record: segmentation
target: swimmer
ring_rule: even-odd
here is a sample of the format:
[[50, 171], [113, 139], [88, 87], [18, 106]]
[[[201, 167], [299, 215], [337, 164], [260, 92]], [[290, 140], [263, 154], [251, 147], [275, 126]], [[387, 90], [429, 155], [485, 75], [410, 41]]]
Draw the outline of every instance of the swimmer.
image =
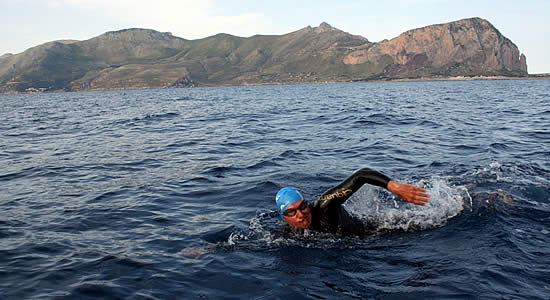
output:
[[[300, 230], [307, 229], [344, 235], [352, 235], [361, 236], [369, 233], [368, 224], [347, 212], [343, 207], [343, 203], [364, 184], [369, 184], [385, 188], [407, 202], [423, 206], [430, 201], [426, 190], [412, 185], [397, 183], [384, 175], [372, 169], [364, 168], [357, 171], [341, 183], [325, 192], [315, 203], [307, 203], [302, 196], [295, 188], [289, 187], [282, 188], [277, 194], [276, 202], [281, 218], [294, 230]], [[210, 243], [202, 247], [190, 247], [182, 249], [180, 254], [187, 257], [197, 259], [204, 255], [215, 251], [216, 245]]]
[[430, 201], [429, 195], [425, 189], [410, 185], [397, 183], [381, 173], [368, 168], [364, 168], [357, 171], [338, 185], [330, 189], [326, 192], [316, 201], [312, 203], [306, 202], [300, 193], [294, 187], [287, 187], [280, 189], [276, 196], [276, 204], [282, 219], [293, 229], [310, 229], [323, 232], [327, 232], [345, 235], [361, 235], [365, 233], [366, 229], [366, 224], [352, 215], [343, 208], [343, 203], [364, 184], [369, 184], [384, 188], [396, 195], [404, 201], [423, 206]]

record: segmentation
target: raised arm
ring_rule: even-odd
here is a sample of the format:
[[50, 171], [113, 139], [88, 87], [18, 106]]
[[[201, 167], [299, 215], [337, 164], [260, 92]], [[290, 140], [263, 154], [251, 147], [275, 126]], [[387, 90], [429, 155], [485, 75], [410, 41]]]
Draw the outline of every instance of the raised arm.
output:
[[403, 200], [418, 205], [424, 205], [431, 200], [429, 200], [429, 196], [426, 190], [412, 185], [398, 183], [392, 180], [380, 172], [368, 168], [364, 168], [357, 171], [341, 183], [325, 192], [320, 198], [320, 206], [324, 207], [343, 204], [349, 197], [365, 184], [369, 184], [381, 187], [386, 189], [400, 197]]
[[355, 172], [341, 183], [325, 192], [320, 198], [321, 204], [320, 202], [321, 207], [325, 207], [335, 205], [341, 205], [354, 193], [363, 185], [366, 183], [384, 188], [387, 188], [388, 183], [391, 181], [388, 177], [377, 171], [367, 168], [363, 168]]

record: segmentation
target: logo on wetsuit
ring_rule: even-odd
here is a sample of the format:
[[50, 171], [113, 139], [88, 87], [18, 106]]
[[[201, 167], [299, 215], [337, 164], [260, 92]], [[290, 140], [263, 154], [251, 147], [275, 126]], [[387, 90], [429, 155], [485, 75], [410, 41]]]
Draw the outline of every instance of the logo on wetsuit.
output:
[[339, 198], [346, 197], [354, 192], [350, 189], [345, 189], [347, 190], [340, 191], [330, 194], [324, 196], [319, 200], [330, 200], [335, 198]]

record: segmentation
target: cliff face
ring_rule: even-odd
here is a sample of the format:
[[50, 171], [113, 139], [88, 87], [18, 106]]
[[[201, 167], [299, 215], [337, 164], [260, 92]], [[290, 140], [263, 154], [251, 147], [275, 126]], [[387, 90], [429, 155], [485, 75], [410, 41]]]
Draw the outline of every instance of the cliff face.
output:
[[527, 76], [526, 58], [511, 41], [506, 38], [486, 20], [473, 18], [411, 30], [393, 39], [371, 44], [365, 37], [350, 34], [323, 23], [317, 27], [308, 27], [283, 35], [258, 35], [247, 38], [238, 37], [227, 34], [220, 34], [198, 40], [185, 40], [166, 33], [143, 29], [130, 29], [112, 32], [84, 41], [60, 41], [43, 44], [16, 55], [4, 55], [0, 57], [0, 92], [35, 90], [74, 90], [135, 88], [233, 84], [289, 83], [428, 77], [489, 75]]
[[526, 57], [520, 54], [518, 48], [487, 21], [479, 18], [472, 18], [445, 24], [435, 25], [408, 31], [391, 40], [381, 42], [366, 50], [359, 50], [351, 53], [343, 60], [347, 64], [360, 64], [369, 62], [391, 61], [380, 76], [388, 78], [421, 75], [521, 75], [527, 73]]

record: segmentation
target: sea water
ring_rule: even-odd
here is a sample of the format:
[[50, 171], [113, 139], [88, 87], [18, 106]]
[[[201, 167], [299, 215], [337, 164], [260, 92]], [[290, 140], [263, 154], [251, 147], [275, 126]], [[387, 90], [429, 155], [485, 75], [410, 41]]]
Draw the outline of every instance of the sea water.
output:
[[[550, 291], [550, 81], [544, 80], [487, 81], [393, 82], [135, 90], [9, 95], [0, 95], [0, 299], [394, 299], [413, 298], [549, 299]], [[377, 226], [368, 237], [347, 237], [310, 231], [292, 235], [285, 234], [273, 198], [280, 187], [295, 186], [310, 201], [363, 166], [373, 168], [398, 181], [425, 187], [431, 193], [431, 204], [422, 207], [403, 202], [383, 189], [366, 185], [344, 204], [349, 211]]]

